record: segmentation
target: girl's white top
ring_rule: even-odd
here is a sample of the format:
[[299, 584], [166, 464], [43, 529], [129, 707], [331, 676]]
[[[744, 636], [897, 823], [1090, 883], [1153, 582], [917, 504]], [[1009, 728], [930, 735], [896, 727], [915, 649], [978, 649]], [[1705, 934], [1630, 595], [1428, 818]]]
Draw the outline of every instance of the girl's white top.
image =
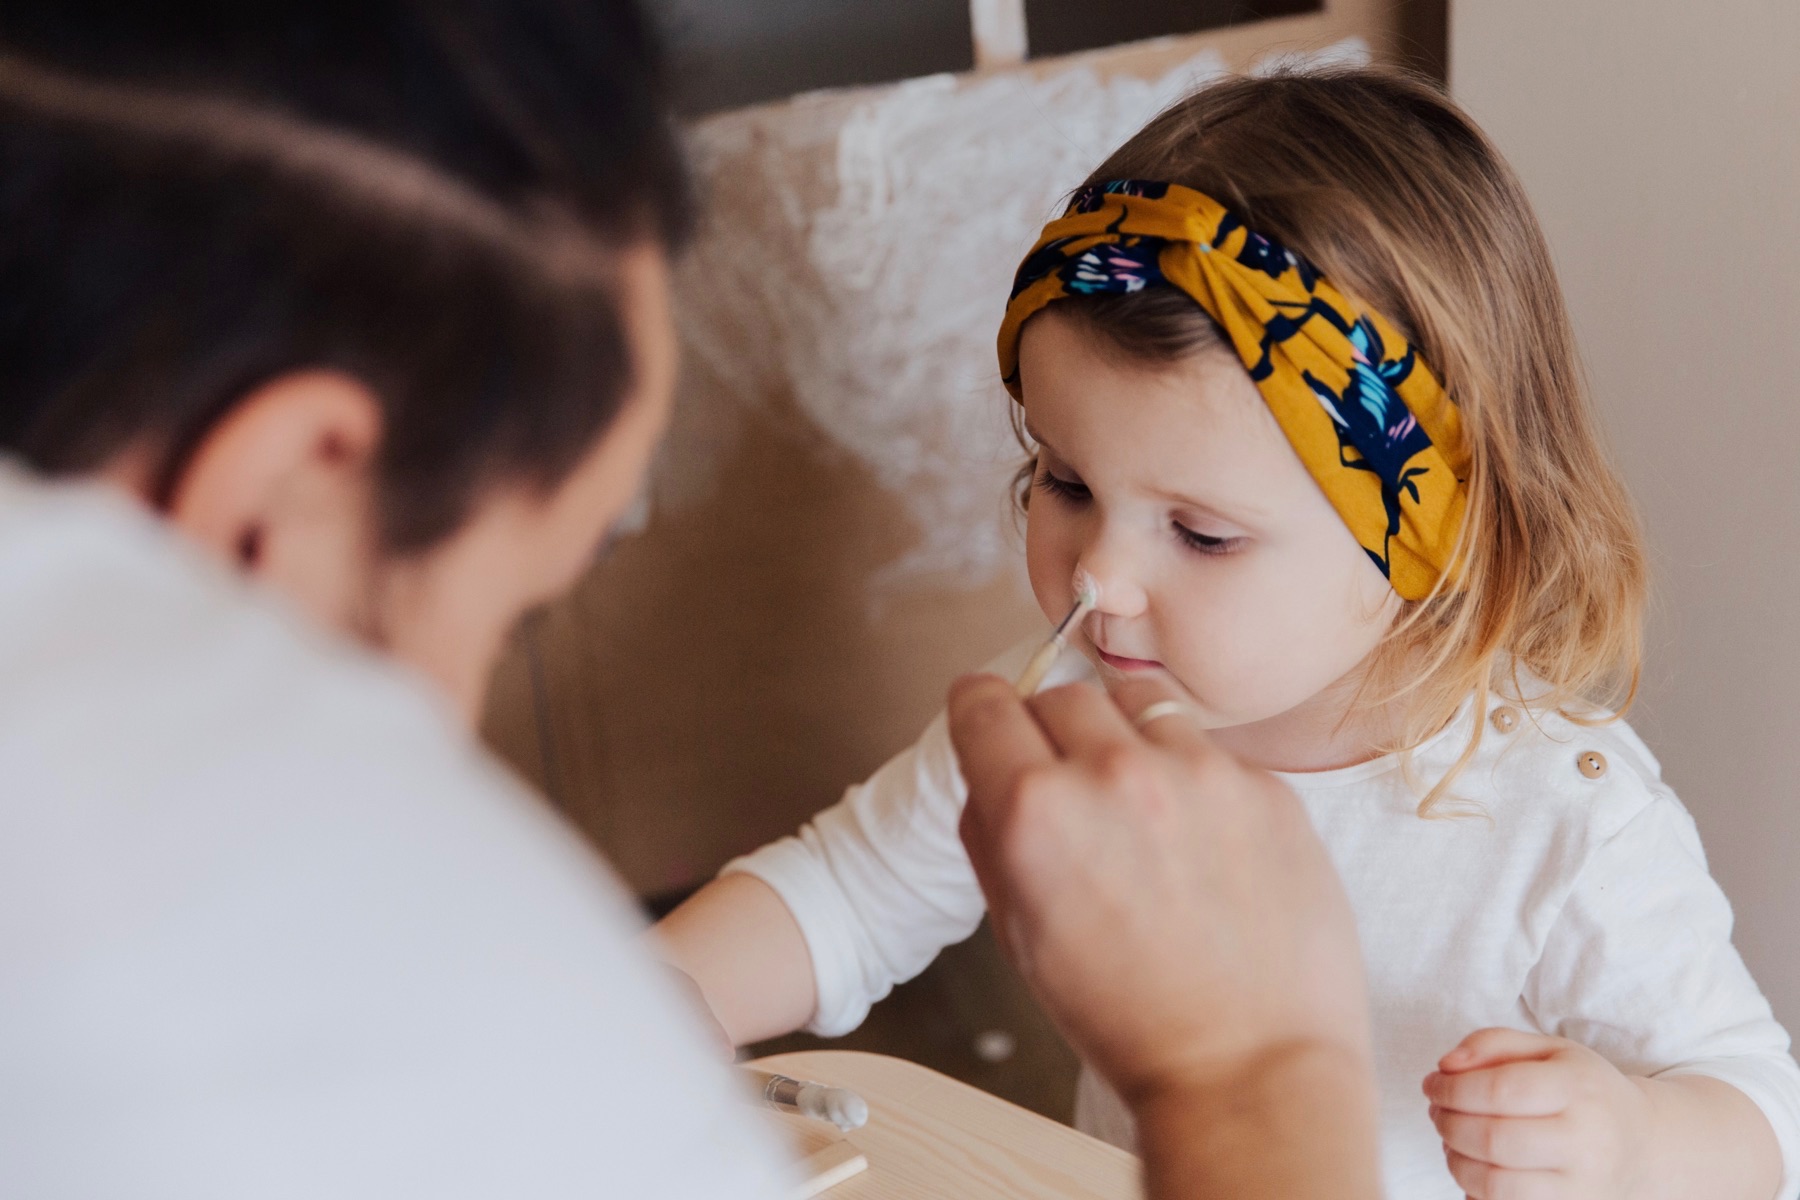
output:
[[[1454, 1199], [1463, 1195], [1449, 1174], [1419, 1086], [1438, 1058], [1470, 1032], [1491, 1025], [1538, 1031], [1583, 1042], [1632, 1075], [1708, 1075], [1740, 1088], [1770, 1119], [1785, 1158], [1783, 1197], [1800, 1187], [1800, 1073], [1788, 1051], [1789, 1040], [1731, 943], [1732, 912], [1706, 865], [1693, 820], [1659, 776], [1658, 763], [1626, 724], [1582, 728], [1553, 714], [1523, 714], [1509, 734], [1488, 723], [1478, 756], [1453, 787], [1455, 795], [1480, 806], [1487, 818], [1423, 819], [1396, 755], [1333, 771], [1282, 776], [1301, 797], [1349, 890], [1367, 960], [1382, 1106], [1383, 1168], [1391, 1197]], [[966, 792], [941, 715], [915, 743], [799, 832], [726, 866], [771, 884], [791, 908], [809, 945], [819, 988], [813, 1031], [832, 1036], [856, 1028], [874, 1003], [978, 927], [985, 906], [956, 828]], [[1129, 1149], [1133, 1140], [1127, 1110], [1086, 1071], [1077, 1094], [1077, 1126]], [[1466, 746], [1473, 704], [1414, 754], [1416, 777], [1435, 780]], [[1045, 686], [1093, 677], [1085, 658], [1071, 650], [1061, 658]], [[1021, 645], [990, 668], [1010, 679], [1038, 644]], [[1605, 771], [1592, 778], [1577, 763], [1588, 750], [1604, 756]]]

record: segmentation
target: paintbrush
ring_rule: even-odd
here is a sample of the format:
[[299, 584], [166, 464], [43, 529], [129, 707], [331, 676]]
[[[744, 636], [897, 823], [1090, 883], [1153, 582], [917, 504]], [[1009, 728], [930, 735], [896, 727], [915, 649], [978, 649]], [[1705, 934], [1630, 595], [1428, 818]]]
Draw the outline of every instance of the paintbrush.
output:
[[855, 1092], [848, 1089], [797, 1079], [778, 1074], [751, 1069], [750, 1073], [757, 1084], [757, 1096], [764, 1104], [782, 1111], [834, 1124], [842, 1133], [861, 1128], [868, 1121], [869, 1109], [865, 1100]]
[[1099, 589], [1097, 580], [1085, 570], [1077, 569], [1073, 578], [1073, 586], [1077, 597], [1074, 606], [1056, 627], [1050, 639], [1034, 654], [1015, 684], [1016, 694], [1022, 699], [1034, 695], [1067, 643], [1069, 635], [1097, 605]]

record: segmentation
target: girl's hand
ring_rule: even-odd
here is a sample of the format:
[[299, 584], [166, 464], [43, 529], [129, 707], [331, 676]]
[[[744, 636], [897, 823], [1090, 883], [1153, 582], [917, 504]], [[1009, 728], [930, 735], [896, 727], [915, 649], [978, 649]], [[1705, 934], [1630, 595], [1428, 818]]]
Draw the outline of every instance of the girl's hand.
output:
[[1567, 1039], [1491, 1027], [1471, 1034], [1440, 1060], [1439, 1069], [1423, 1081], [1432, 1119], [1442, 1139], [1451, 1174], [1472, 1200], [1540, 1200], [1567, 1197], [1619, 1200], [1641, 1194], [1639, 1174], [1652, 1155], [1653, 1105], [1642, 1080], [1626, 1076], [1592, 1049]]

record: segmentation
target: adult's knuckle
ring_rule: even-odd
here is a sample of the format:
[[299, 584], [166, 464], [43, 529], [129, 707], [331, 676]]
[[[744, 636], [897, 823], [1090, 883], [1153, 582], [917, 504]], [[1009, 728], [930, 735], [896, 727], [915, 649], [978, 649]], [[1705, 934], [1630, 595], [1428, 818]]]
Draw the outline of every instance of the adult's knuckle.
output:
[[1033, 766], [1021, 771], [1015, 780], [1012, 790], [1012, 810], [1015, 821], [1034, 825], [1040, 823], [1049, 811], [1053, 810], [1062, 784], [1061, 771], [1053, 766]]
[[1102, 782], [1116, 791], [1138, 794], [1148, 793], [1154, 782], [1154, 771], [1147, 753], [1131, 746], [1115, 746], [1103, 751], [1094, 766]]
[[1219, 752], [1205, 747], [1185, 744], [1165, 748], [1162, 752], [1172, 763], [1186, 785], [1198, 791], [1209, 791], [1215, 788], [1221, 776], [1219, 769]]
[[973, 691], [965, 701], [960, 711], [965, 723], [982, 730], [987, 730], [1008, 720], [1011, 703], [1006, 694], [984, 687]]
[[1205, 743], [1183, 744], [1169, 751], [1175, 755], [1187, 777], [1198, 786], [1214, 787], [1235, 773], [1238, 764], [1226, 753]]
[[971, 742], [978, 743], [987, 739], [1009, 719], [1007, 698], [977, 684], [964, 688], [955, 699], [950, 711], [950, 729], [953, 741], [961, 747]]

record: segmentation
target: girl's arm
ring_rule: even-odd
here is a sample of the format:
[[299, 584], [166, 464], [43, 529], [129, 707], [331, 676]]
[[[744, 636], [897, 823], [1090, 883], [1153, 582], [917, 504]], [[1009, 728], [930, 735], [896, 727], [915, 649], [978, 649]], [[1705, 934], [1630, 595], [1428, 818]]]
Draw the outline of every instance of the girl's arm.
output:
[[[967, 791], [943, 717], [939, 715], [916, 742], [800, 830], [737, 861], [656, 927], [670, 962], [693, 978], [727, 1035], [738, 1045], [805, 1027], [826, 1037], [857, 1028], [872, 1004], [925, 968], [941, 950], [975, 932], [986, 906], [958, 830]], [[1040, 644], [1035, 637], [1018, 645], [988, 668], [1006, 677], [1013, 677]], [[1052, 669], [1049, 686], [1092, 672], [1080, 655], [1070, 652]]]
[[1800, 1180], [1800, 1068], [1788, 1052], [1789, 1040], [1731, 943], [1731, 907], [1708, 871], [1693, 823], [1667, 788], [1653, 782], [1646, 804], [1589, 855], [1527, 981], [1524, 998], [1540, 1029], [1562, 1036], [1489, 1029], [1466, 1037], [1425, 1083], [1433, 1114], [1467, 1192], [1478, 1195], [1489, 1175], [1559, 1169], [1564, 1181], [1591, 1174], [1571, 1195], [1624, 1195], [1636, 1200], [1703, 1194], [1711, 1200], [1762, 1200], [1793, 1195]]
[[812, 960], [799, 926], [783, 899], [768, 885], [753, 875], [737, 873], [714, 879], [658, 923], [653, 932], [663, 958], [693, 980], [733, 1047], [793, 1032], [810, 1021], [817, 1005]]
[[1649, 1094], [1653, 1111], [1653, 1141], [1660, 1149], [1645, 1172], [1646, 1182], [1638, 1194], [1648, 1198], [1681, 1198], [1707, 1195], [1775, 1198], [1783, 1177], [1783, 1153], [1771, 1125], [1757, 1105], [1733, 1085], [1701, 1074], [1657, 1079], [1633, 1080]]
[[963, 940], [976, 929], [986, 908], [957, 829], [966, 792], [941, 716], [916, 743], [799, 830], [737, 861], [656, 928], [670, 962], [693, 978], [726, 1034], [737, 1045], [805, 1027], [828, 1037], [856, 1029], [872, 1004], [926, 967], [945, 946]]

